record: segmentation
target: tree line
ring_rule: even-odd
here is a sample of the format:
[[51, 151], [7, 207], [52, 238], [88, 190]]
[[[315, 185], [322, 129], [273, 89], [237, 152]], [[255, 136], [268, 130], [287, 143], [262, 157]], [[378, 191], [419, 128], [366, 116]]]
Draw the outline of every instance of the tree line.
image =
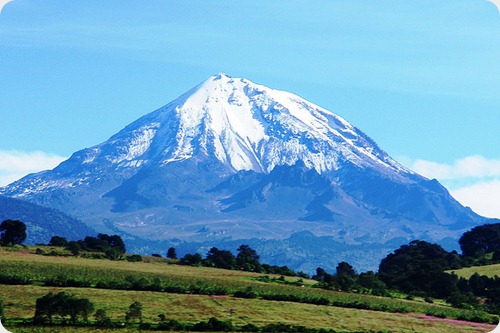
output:
[[[243, 244], [238, 247], [236, 256], [231, 252], [227, 250], [221, 250], [216, 247], [210, 248], [204, 259], [199, 253], [187, 254], [179, 260], [179, 265], [184, 265], [210, 267], [223, 269], [238, 270], [261, 273], [285, 275], [286, 276], [296, 276], [309, 277], [308, 275], [302, 272], [296, 272], [286, 266], [282, 266], [263, 264], [259, 261], [260, 257], [255, 250], [248, 245]], [[171, 252], [173, 248], [169, 248], [169, 252]]]
[[[496, 276], [492, 278], [475, 274], [469, 280], [446, 272], [468, 266], [500, 263], [500, 223], [478, 226], [463, 234], [458, 241], [463, 254], [459, 254], [455, 251], [448, 252], [439, 245], [419, 240], [415, 240], [387, 255], [380, 263], [378, 272], [369, 271], [358, 274], [348, 262], [339, 262], [335, 273], [330, 273], [320, 267], [316, 268], [316, 274], [311, 277], [318, 282], [316, 286], [321, 288], [388, 296], [390, 290], [398, 290], [409, 295], [409, 299], [419, 295], [432, 303], [432, 298], [441, 298], [458, 308], [481, 308], [496, 314], [500, 314], [500, 277]], [[178, 260], [178, 264], [209, 267], [309, 278], [308, 274], [293, 271], [286, 266], [274, 266], [260, 263], [260, 256], [250, 246], [241, 244], [236, 255], [229, 251], [211, 247], [204, 259], [199, 253], [187, 254]], [[60, 236], [53, 236], [48, 245], [63, 246], [76, 256], [82, 251], [102, 252], [104, 257], [110, 259], [123, 259], [126, 249], [123, 240], [117, 235], [98, 234], [97, 237], [87, 236], [82, 240], [69, 242]], [[21, 244], [26, 237], [26, 226], [20, 221], [6, 220], [0, 226], [0, 245]], [[167, 250], [167, 258], [177, 259], [176, 249], [172, 247]], [[142, 260], [140, 255], [127, 256], [127, 260], [134, 261]]]

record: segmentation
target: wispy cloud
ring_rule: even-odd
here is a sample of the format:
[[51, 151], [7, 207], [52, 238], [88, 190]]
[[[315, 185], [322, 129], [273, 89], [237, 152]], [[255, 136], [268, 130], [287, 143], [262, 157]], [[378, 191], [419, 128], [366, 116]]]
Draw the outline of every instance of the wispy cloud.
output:
[[30, 173], [41, 171], [53, 168], [67, 158], [65, 157], [40, 151], [26, 152], [11, 150], [0, 150], [0, 186], [6, 185]]
[[445, 164], [422, 160], [415, 160], [410, 167], [415, 171], [429, 178], [433, 178], [445, 180], [450, 180], [466, 178], [472, 178], [481, 179], [495, 177], [500, 178], [500, 160], [491, 159], [487, 159], [479, 155], [475, 155], [460, 159], [451, 164]]
[[466, 206], [468, 206], [477, 213], [489, 217], [493, 217], [500, 218], [500, 159], [488, 159], [480, 155], [473, 155], [457, 160], [453, 164], [440, 163], [418, 159], [413, 161], [407, 158], [402, 158], [403, 163], [413, 170], [422, 175], [429, 178], [435, 178], [444, 184], [449, 190], [453, 197]]

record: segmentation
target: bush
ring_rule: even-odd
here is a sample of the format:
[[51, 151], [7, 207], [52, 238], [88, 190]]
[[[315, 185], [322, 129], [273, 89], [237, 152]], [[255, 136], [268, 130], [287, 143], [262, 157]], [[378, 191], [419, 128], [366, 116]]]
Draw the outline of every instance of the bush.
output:
[[135, 254], [133, 255], [127, 256], [126, 259], [127, 261], [132, 262], [142, 262], [143, 260], [142, 256], [137, 254]]
[[252, 298], [256, 298], [257, 296], [257, 295], [253, 290], [251, 286], [249, 286], [243, 291], [237, 291], [234, 293], [234, 297], [251, 299]]

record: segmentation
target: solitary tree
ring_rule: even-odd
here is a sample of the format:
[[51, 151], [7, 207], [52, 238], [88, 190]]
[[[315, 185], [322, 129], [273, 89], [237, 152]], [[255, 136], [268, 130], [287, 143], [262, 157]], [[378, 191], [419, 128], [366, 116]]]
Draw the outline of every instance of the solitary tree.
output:
[[141, 324], [142, 322], [142, 305], [140, 302], [136, 301], [129, 306], [129, 310], [126, 312], [126, 316], [125, 318], [128, 323], [131, 319], [138, 319]]
[[382, 260], [379, 267], [379, 278], [390, 288], [395, 288], [403, 291], [407, 293], [418, 292], [426, 292], [430, 297], [445, 298], [456, 292], [457, 286], [457, 279], [456, 275], [452, 275], [445, 272], [447, 270], [454, 269], [455, 258], [453, 254], [451, 255], [439, 245], [430, 243], [423, 241], [415, 240], [406, 245], [405, 244]]
[[1, 233], [0, 242], [2, 245], [17, 244], [21, 244], [26, 238], [26, 226], [23, 222], [16, 220], [4, 220], [0, 225], [0, 235]]
[[177, 256], [176, 251], [174, 247], [170, 247], [167, 252], [167, 258], [172, 259], [177, 259]]

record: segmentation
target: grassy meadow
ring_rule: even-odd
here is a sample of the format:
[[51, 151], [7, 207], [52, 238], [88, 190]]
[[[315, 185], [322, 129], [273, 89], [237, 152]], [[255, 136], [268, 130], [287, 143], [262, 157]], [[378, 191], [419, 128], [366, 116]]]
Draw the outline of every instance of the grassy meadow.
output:
[[484, 275], [490, 277], [490, 278], [496, 276], [500, 277], [500, 264], [494, 264], [492, 265], [480, 266], [476, 266], [468, 267], [453, 271], [457, 276], [467, 278], [467, 279], [474, 274], [477, 273], [480, 275]]
[[[95, 309], [104, 309], [113, 322], [124, 322], [126, 312], [130, 304], [136, 301], [142, 303], [143, 323], [158, 324], [160, 314], [183, 323], [194, 323], [214, 317], [240, 327], [251, 324], [261, 327], [271, 324], [282, 324], [319, 329], [332, 329], [339, 332], [490, 332], [495, 326], [491, 325], [496, 318], [487, 314], [453, 308], [437, 304], [393, 298], [325, 290], [311, 287], [316, 282], [306, 279], [299, 282], [297, 277], [287, 277], [288, 285], [274, 278], [272, 283], [262, 281], [260, 273], [174, 265], [162, 258], [145, 257], [143, 262], [114, 261], [99, 259], [87, 259], [70, 256], [48, 256], [35, 254], [35, 248], [0, 248], [0, 278], [10, 283], [0, 284], [0, 297], [4, 303], [6, 320], [4, 325], [14, 333], [31, 332], [138, 332], [138, 327], [109, 328], [69, 327], [47, 327], [19, 326], [23, 320], [30, 320], [34, 316], [36, 299], [50, 292], [57, 293], [61, 291], [89, 299], [95, 305]], [[235, 297], [235, 293], [250, 290], [257, 296], [251, 298]], [[52, 248], [42, 247], [47, 254]], [[489, 324], [471, 321], [489, 321]], [[140, 332], [149, 332], [146, 328]]]

